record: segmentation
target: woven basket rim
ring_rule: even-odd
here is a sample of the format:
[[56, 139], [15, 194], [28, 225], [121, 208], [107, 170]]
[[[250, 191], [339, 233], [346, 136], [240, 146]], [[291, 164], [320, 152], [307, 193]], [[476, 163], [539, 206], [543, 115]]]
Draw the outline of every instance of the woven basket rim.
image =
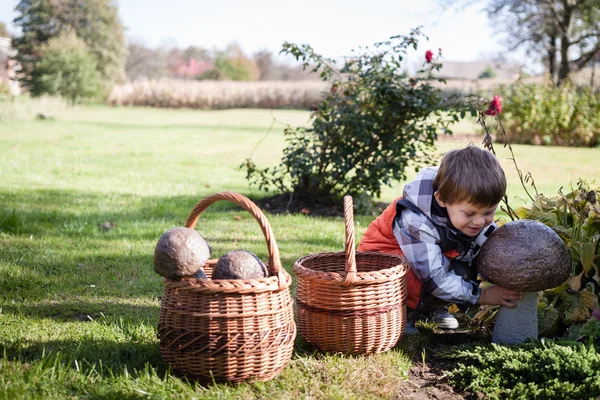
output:
[[176, 280], [165, 278], [163, 280], [165, 287], [189, 291], [216, 293], [238, 293], [243, 294], [269, 292], [277, 292], [281, 290], [288, 289], [292, 283], [292, 276], [285, 270], [280, 271], [284, 278], [284, 285], [281, 289], [279, 276], [276, 275], [263, 278], [251, 279], [196, 279], [192, 278], [188, 279]]
[[[356, 272], [357, 284], [367, 284], [370, 280], [374, 283], [380, 283], [383, 281], [389, 281], [400, 278], [405, 276], [408, 271], [408, 265], [405, 259], [399, 255], [377, 252], [356, 252], [356, 257], [371, 257], [395, 259], [398, 260], [398, 264], [394, 266], [380, 269], [376, 271], [364, 272]], [[325, 272], [304, 266], [302, 263], [308, 260], [331, 257], [341, 258], [346, 256], [346, 252], [342, 251], [338, 252], [330, 252], [316, 253], [304, 256], [294, 262], [293, 267], [294, 272], [298, 278], [306, 277], [310, 276], [312, 279], [328, 281], [332, 283], [342, 282], [346, 280], [347, 272]], [[387, 278], [382, 280], [381, 274], [390, 274]]]

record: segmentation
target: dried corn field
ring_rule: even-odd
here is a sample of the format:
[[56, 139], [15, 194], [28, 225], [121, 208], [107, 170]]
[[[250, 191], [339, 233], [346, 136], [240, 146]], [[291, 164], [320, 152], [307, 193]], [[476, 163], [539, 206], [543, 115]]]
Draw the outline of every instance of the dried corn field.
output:
[[[164, 108], [223, 109], [244, 108], [275, 108], [310, 109], [323, 99], [324, 93], [330, 88], [330, 83], [319, 81], [253, 81], [247, 82], [225, 81], [202, 81], [171, 79], [141, 80], [114, 86], [108, 99], [110, 105], [159, 107]], [[465, 93], [477, 93], [483, 96], [491, 96], [499, 86], [510, 84], [514, 81], [491, 79], [462, 80], [449, 78], [446, 82], [431, 82], [447, 94]], [[543, 77], [533, 77], [521, 81], [539, 84], [543, 82]]]
[[315, 106], [323, 97], [325, 91], [329, 89], [329, 84], [319, 81], [267, 81], [249, 82], [197, 81], [170, 79], [161, 80], [142, 80], [115, 86], [111, 91], [108, 101], [110, 105], [143, 106], [170, 108], [224, 109], [237, 108], [282, 108], [305, 109]]

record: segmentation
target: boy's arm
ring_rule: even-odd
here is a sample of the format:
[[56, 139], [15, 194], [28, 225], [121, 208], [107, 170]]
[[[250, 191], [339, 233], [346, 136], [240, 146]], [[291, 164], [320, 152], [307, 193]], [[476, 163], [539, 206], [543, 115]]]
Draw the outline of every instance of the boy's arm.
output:
[[442, 253], [439, 243], [440, 239], [436, 229], [428, 224], [424, 217], [414, 214], [403, 217], [402, 224], [395, 220], [393, 232], [409, 264], [417, 276], [423, 283], [426, 291], [441, 300], [464, 303], [477, 303], [481, 294], [481, 290], [475, 282], [466, 282], [459, 276], [448, 270], [450, 262]]

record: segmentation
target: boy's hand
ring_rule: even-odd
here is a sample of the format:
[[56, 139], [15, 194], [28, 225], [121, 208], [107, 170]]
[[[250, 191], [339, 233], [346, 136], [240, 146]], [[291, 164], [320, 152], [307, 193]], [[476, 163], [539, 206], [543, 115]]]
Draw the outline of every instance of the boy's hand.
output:
[[487, 287], [482, 289], [481, 295], [478, 301], [478, 304], [485, 305], [499, 305], [508, 307], [512, 308], [517, 305], [517, 301], [523, 298], [522, 292], [504, 288], [504, 287], [494, 285], [494, 286]]

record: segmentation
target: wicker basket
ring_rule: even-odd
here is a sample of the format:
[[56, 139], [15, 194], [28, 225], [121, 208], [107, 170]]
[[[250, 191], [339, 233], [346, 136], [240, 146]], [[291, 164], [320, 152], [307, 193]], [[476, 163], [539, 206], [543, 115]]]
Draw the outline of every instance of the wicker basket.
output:
[[406, 285], [405, 278], [408, 268], [405, 260], [400, 256], [374, 252], [354, 252], [354, 227], [352, 198], [347, 195], [344, 199], [345, 231], [346, 237], [345, 252], [321, 253], [306, 256], [296, 261], [293, 268], [297, 278], [296, 299], [299, 331], [307, 341], [323, 351], [351, 354], [371, 354], [386, 351], [393, 347], [404, 333], [406, 322]]
[[[267, 243], [269, 255], [268, 265], [270, 277], [246, 280], [225, 280], [195, 279], [178, 281], [165, 279], [164, 293], [161, 303], [158, 332], [162, 357], [175, 373], [182, 374], [201, 383], [230, 381], [234, 383], [250, 380], [266, 381], [279, 374], [291, 358], [296, 334], [292, 300], [289, 289], [293, 278], [282, 268], [278, 248], [271, 228], [265, 216], [254, 203], [242, 195], [231, 192], [222, 192], [205, 197], [195, 206], [186, 223], [187, 227], [194, 228], [200, 214], [211, 204], [220, 200], [226, 200], [237, 204], [250, 212], [259, 223]], [[209, 279], [217, 260], [210, 260], [204, 267]]]

